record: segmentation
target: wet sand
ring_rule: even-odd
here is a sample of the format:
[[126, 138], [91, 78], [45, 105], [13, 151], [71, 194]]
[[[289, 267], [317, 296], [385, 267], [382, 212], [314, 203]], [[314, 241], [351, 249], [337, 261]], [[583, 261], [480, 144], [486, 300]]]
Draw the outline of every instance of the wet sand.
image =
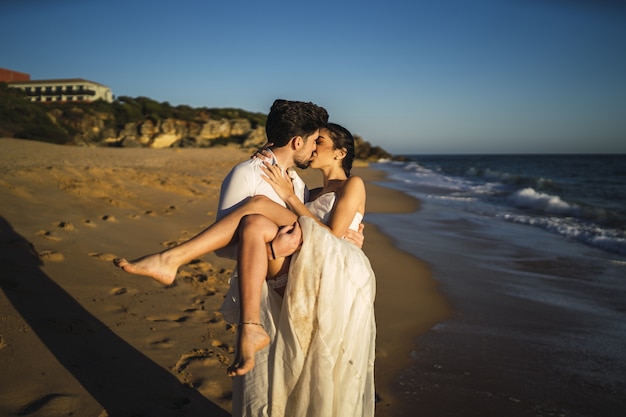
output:
[[395, 243], [427, 261], [441, 291], [452, 307], [452, 315], [415, 339], [416, 347], [411, 365], [393, 379], [392, 388], [399, 398], [393, 416], [450, 417], [523, 417], [546, 416], [577, 417], [621, 417], [626, 409], [626, 340], [624, 282], [626, 264], [619, 257], [570, 241], [541, 229], [507, 222], [487, 222], [481, 217], [430, 201], [424, 202], [419, 213], [396, 216], [401, 220], [372, 215], [370, 220], [395, 236], [403, 236]]

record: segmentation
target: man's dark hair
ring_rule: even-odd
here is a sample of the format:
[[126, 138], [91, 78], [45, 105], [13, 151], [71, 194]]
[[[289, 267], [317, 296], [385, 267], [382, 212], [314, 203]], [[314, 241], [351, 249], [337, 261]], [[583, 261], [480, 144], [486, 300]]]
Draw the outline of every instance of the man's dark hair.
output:
[[328, 121], [328, 113], [324, 108], [309, 102], [291, 101], [277, 98], [274, 102], [268, 115], [265, 128], [268, 141], [274, 144], [273, 147], [282, 147], [288, 144], [291, 139], [296, 136], [300, 136], [304, 138], [312, 134], [318, 129], [325, 127]]

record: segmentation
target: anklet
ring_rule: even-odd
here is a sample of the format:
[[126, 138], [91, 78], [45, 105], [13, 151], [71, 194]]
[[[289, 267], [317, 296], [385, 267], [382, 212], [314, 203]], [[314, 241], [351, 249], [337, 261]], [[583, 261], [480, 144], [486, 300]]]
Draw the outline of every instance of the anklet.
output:
[[239, 321], [238, 326], [245, 325], [255, 325], [263, 327], [264, 326], [260, 323], [254, 322], [240, 322]]

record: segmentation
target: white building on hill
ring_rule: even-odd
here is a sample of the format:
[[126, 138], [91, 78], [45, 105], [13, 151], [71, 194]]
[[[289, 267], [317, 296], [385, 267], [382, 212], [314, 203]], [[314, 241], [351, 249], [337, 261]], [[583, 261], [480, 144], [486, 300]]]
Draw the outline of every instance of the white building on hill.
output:
[[77, 78], [73, 79], [65, 79], [35, 80], [8, 82], [8, 87], [18, 88], [25, 92], [31, 101], [40, 102], [70, 102], [74, 101], [79, 102], [91, 102], [100, 99], [109, 102], [113, 102], [113, 95], [110, 88], [104, 85], [92, 81]]

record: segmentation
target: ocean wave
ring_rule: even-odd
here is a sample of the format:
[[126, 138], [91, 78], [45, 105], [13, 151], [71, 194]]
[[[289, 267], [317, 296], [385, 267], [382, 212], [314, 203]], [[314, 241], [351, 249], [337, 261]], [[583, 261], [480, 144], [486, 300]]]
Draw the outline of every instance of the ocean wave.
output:
[[592, 223], [586, 223], [572, 218], [568, 218], [549, 216], [544, 217], [521, 214], [515, 214], [507, 213], [497, 216], [505, 220], [521, 224], [540, 227], [549, 231], [580, 242], [609, 252], [626, 255], [626, 232], [619, 229], [604, 228]]
[[[468, 166], [439, 166], [429, 167], [412, 160], [411, 162], [403, 162], [401, 166], [403, 171], [414, 173], [421, 178], [428, 176], [432, 177], [439, 176], [450, 179], [450, 177], [468, 184], [472, 184], [480, 194], [484, 194], [484, 189], [488, 188], [490, 192], [522, 187], [551, 192], [559, 191], [560, 187], [558, 183], [552, 179], [539, 176], [533, 176], [514, 174], [487, 167]], [[483, 190], [479, 190], [483, 184]]]
[[559, 189], [558, 184], [553, 180], [548, 178], [523, 175], [517, 174], [513, 174], [489, 168], [478, 168], [471, 166], [462, 173], [463, 176], [473, 177], [486, 180], [494, 181], [498, 181], [505, 185], [520, 187], [520, 186], [531, 187], [541, 190], [555, 191]]
[[434, 174], [436, 173], [433, 170], [426, 168], [415, 162], [409, 162], [404, 165], [402, 169], [405, 171], [413, 172], [417, 173]]
[[401, 169], [392, 173], [391, 178], [400, 181], [405, 184], [418, 188], [435, 188], [446, 194], [452, 192], [461, 192], [470, 190], [472, 186], [469, 182], [463, 179], [444, 175], [431, 169], [425, 167], [415, 162], [410, 162], [402, 166]]
[[469, 203], [478, 201], [477, 200], [477, 198], [473, 197], [456, 196], [452, 195], [439, 195], [431, 194], [427, 196], [427, 197], [434, 200], [446, 201], [461, 202], [465, 202]]
[[526, 208], [538, 211], [541, 211], [552, 214], [567, 215], [571, 215], [575, 216], [580, 214], [580, 207], [575, 204], [571, 204], [563, 200], [558, 196], [539, 192], [534, 189], [529, 187], [517, 191], [510, 195], [508, 199], [514, 206], [521, 208]]
[[415, 197], [467, 211], [480, 216], [503, 218], [518, 223], [542, 228], [570, 239], [579, 241], [604, 251], [626, 255], [626, 195], [623, 188], [623, 176], [617, 175], [616, 166], [623, 172], [623, 159], [610, 157], [572, 156], [416, 156], [410, 161], [376, 164], [380, 168], [389, 173], [389, 179], [398, 183], [404, 191]]

